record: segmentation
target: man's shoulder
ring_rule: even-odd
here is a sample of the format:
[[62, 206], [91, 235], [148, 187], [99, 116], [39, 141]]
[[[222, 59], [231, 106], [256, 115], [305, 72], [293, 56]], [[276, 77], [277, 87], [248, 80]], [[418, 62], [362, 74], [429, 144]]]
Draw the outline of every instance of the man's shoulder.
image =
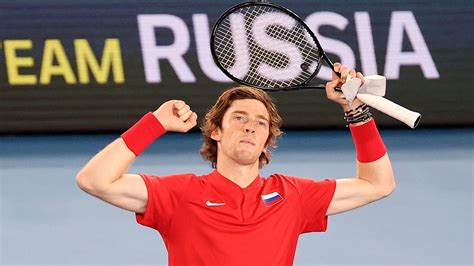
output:
[[293, 176], [285, 174], [278, 173], [274, 173], [265, 178], [267, 184], [283, 184], [296, 185], [299, 179], [302, 179], [302, 177]]
[[194, 178], [198, 176], [194, 173], [177, 173], [161, 175], [162, 174], [160, 174], [141, 173], [139, 175], [143, 177], [154, 178]]
[[299, 180], [306, 180], [310, 178], [308, 178], [302, 177], [284, 174], [278, 173], [274, 173], [265, 178], [269, 181], [274, 181], [274, 182], [278, 181], [283, 182], [288, 182], [293, 183], [298, 181]]
[[170, 182], [189, 182], [197, 178], [197, 175], [194, 173], [176, 173], [163, 175], [155, 174], [148, 174], [140, 173], [142, 174], [138, 174], [146, 181], [155, 182], [165, 183]]
[[312, 186], [316, 184], [330, 183], [335, 180], [330, 179], [318, 180], [311, 178], [296, 176], [289, 175], [285, 174], [276, 173], [271, 175], [266, 178], [266, 183], [269, 185], [276, 185], [276, 184], [289, 186], [293, 187], [297, 190], [300, 191], [303, 187]]

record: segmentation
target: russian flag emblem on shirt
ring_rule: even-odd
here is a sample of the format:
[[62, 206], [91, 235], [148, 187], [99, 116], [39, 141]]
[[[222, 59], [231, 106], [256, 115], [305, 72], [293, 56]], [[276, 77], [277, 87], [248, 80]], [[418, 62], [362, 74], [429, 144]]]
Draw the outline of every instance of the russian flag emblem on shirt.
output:
[[277, 192], [271, 192], [273, 193], [263, 195], [261, 196], [264, 203], [267, 207], [271, 206], [283, 200], [282, 196]]

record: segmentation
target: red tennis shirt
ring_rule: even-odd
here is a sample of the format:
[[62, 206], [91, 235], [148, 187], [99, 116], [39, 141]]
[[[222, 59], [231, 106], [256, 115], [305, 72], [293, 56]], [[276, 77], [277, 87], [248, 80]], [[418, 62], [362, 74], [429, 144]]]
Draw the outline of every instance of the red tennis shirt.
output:
[[335, 190], [336, 181], [327, 179], [322, 181], [276, 174], [267, 178], [257, 177], [247, 188], [241, 188], [215, 170], [208, 175], [182, 174], [161, 177], [146, 175], [142, 175], [148, 191], [148, 203], [145, 213], [136, 215], [137, 223], [159, 230], [167, 249], [169, 265], [292, 265], [299, 235], [308, 232], [321, 232], [327, 230], [327, 219], [326, 212]]

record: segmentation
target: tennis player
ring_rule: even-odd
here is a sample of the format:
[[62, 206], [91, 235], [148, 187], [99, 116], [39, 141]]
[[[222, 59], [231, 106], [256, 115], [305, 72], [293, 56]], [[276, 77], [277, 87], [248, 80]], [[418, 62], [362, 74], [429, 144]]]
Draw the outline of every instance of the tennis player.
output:
[[202, 126], [204, 141], [201, 151], [202, 156], [210, 162], [214, 170], [208, 174], [201, 176], [192, 173], [163, 176], [127, 174], [129, 167], [146, 147], [167, 131], [186, 132], [197, 125], [197, 116], [183, 100], [173, 100], [163, 103], [156, 111], [148, 113], [127, 131], [92, 158], [77, 175], [77, 184], [86, 192], [115, 206], [134, 212], [138, 223], [155, 229], [161, 234], [168, 252], [168, 264], [173, 265], [292, 265], [299, 235], [303, 233], [327, 231], [328, 216], [363, 206], [391, 194], [395, 187], [394, 177], [385, 146], [367, 107], [355, 99], [351, 106], [335, 89], [343, 83], [348, 75], [362, 79], [364, 75], [335, 64], [335, 70], [341, 72], [341, 79], [334, 75], [332, 80], [326, 84], [327, 97], [341, 105], [344, 110], [355, 145], [357, 160], [357, 171], [354, 178], [316, 180], [280, 174], [274, 174], [266, 178], [259, 176], [259, 170], [270, 161], [270, 148], [275, 146], [276, 139], [280, 134], [281, 119], [274, 104], [264, 91], [248, 87], [236, 87], [224, 92], [204, 118]]

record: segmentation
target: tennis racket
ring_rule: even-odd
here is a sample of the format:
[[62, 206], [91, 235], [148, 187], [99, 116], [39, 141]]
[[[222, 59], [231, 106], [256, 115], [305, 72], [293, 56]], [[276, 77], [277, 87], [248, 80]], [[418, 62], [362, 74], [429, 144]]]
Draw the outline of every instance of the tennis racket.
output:
[[[282, 6], [263, 1], [242, 3], [232, 7], [223, 13], [216, 22], [212, 31], [210, 45], [213, 58], [218, 67], [232, 80], [241, 84], [254, 87], [268, 91], [287, 91], [307, 89], [326, 89], [324, 84], [310, 84], [311, 80], [316, 76], [320, 69], [323, 61], [334, 71], [334, 65], [323, 49], [315, 35], [299, 16]], [[414, 128], [418, 125], [421, 115], [379, 96], [365, 94], [358, 97], [362, 102], [401, 121]], [[336, 73], [339, 77], [341, 73]]]

